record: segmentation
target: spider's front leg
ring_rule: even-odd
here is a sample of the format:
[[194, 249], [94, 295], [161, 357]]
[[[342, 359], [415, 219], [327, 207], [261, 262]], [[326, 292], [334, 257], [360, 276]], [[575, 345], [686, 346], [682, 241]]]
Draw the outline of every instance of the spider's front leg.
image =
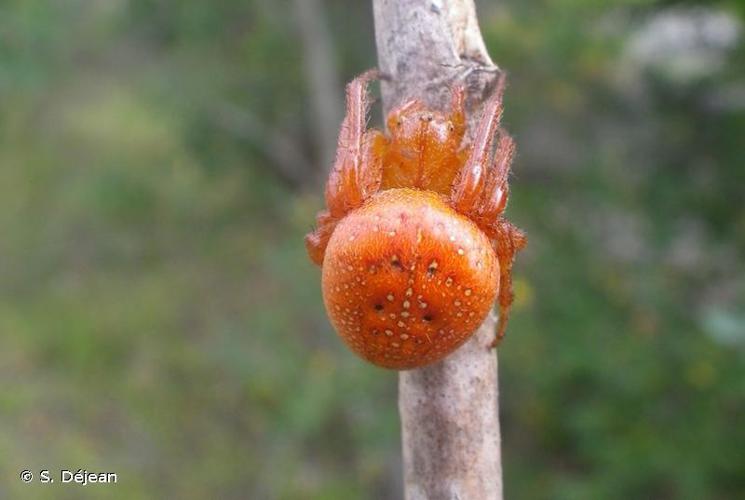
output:
[[[459, 178], [453, 186], [451, 197], [453, 205], [456, 209], [476, 222], [494, 242], [500, 269], [500, 275], [498, 295], [499, 313], [496, 335], [491, 347], [495, 347], [504, 336], [510, 309], [513, 300], [512, 283], [512, 267], [515, 254], [526, 245], [527, 240], [523, 232], [501, 217], [508, 199], [508, 176], [515, 149], [514, 142], [508, 133], [498, 128], [502, 112], [502, 99], [505, 80], [503, 74], [498, 81], [495, 93], [486, 106], [481, 120], [477, 128], [472, 149], [464, 165]], [[492, 155], [494, 137], [498, 134], [499, 140], [496, 150]]]
[[500, 277], [498, 294], [499, 314], [496, 335], [491, 347], [496, 347], [501, 341], [504, 336], [514, 295], [512, 289], [512, 267], [516, 253], [525, 247], [527, 243], [527, 239], [524, 233], [505, 219], [502, 214], [506, 206], [509, 195], [508, 176], [510, 167], [515, 151], [514, 140], [505, 132], [500, 130], [500, 136], [493, 163], [488, 173], [477, 221], [494, 241], [500, 270]]
[[456, 180], [451, 191], [451, 200], [455, 209], [473, 219], [477, 219], [482, 204], [487, 176], [487, 167], [491, 162], [493, 143], [494, 138], [498, 129], [502, 113], [502, 99], [505, 82], [504, 75], [500, 75], [494, 95], [487, 103], [476, 131], [470, 153], [461, 170], [460, 176]]
[[350, 82], [346, 88], [346, 114], [341, 125], [337, 145], [336, 157], [326, 185], [325, 194], [327, 209], [319, 212], [316, 219], [317, 225], [316, 229], [305, 237], [306, 247], [310, 257], [317, 265], [321, 265], [327, 244], [338, 221], [350, 211], [360, 207], [364, 201], [377, 192], [380, 186], [382, 169], [382, 154], [386, 146], [386, 140], [382, 133], [376, 130], [365, 131], [366, 117], [369, 106], [367, 87], [369, 82], [379, 76], [377, 70], [369, 70]]

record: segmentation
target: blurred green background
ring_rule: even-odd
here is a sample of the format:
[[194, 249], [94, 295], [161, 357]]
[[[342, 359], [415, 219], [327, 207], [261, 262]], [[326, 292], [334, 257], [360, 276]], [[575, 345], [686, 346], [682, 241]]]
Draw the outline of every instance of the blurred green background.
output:
[[[364, 364], [341, 345], [326, 320], [319, 292], [319, 272], [306, 257], [301, 237], [311, 228], [343, 104], [342, 84], [376, 62], [371, 7], [364, 1], [176, 0], [3, 0], [0, 9], [0, 498], [79, 499], [106, 498], [397, 499], [402, 494], [395, 374]], [[508, 499], [735, 499], [745, 494], [745, 3], [632, 0], [509, 0], [478, 3], [482, 30], [493, 58], [510, 73], [505, 122], [519, 143], [508, 216], [529, 234], [530, 245], [516, 263], [516, 304], [507, 340], [500, 349], [504, 474]], [[17, 476], [24, 469], [114, 471], [120, 478], [116, 486], [24, 485]]]

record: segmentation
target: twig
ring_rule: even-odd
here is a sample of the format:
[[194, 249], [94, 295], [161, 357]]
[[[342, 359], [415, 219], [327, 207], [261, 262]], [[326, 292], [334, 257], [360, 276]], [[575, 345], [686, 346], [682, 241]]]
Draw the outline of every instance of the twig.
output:
[[[490, 316], [469, 342], [443, 361], [425, 368], [400, 373], [399, 382], [399, 405], [402, 427], [405, 495], [408, 500], [429, 499], [502, 500], [502, 478], [498, 408], [497, 359], [487, 347], [494, 336], [494, 317]], [[487, 54], [478, 26], [473, 0], [373, 0], [379, 64], [380, 70], [391, 78], [381, 82], [384, 108], [388, 109], [403, 100], [415, 96], [435, 108], [445, 109], [450, 96], [449, 88], [455, 82], [466, 81], [469, 92], [469, 129], [473, 128], [480, 114], [481, 106], [495, 84], [497, 69]]]

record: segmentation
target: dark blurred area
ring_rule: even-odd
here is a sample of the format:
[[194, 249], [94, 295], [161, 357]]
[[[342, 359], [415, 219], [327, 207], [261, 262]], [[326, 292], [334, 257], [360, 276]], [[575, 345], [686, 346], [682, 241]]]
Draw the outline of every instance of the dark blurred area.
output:
[[[309, 263], [301, 238], [313, 224], [343, 105], [342, 84], [376, 62], [371, 8], [368, 2], [239, 0], [10, 1], [0, 3], [0, 494], [0, 498], [77, 499], [109, 498], [394, 499], [402, 496], [396, 374], [363, 363], [340, 343], [327, 321], [320, 296], [319, 270]], [[516, 266], [516, 302], [507, 338], [499, 350], [504, 473], [507, 499], [735, 499], [745, 490], [745, 2], [628, 0], [503, 1], [478, 3], [480, 22], [491, 56], [510, 73], [505, 122], [519, 143], [508, 216], [530, 236]], [[118, 472], [117, 485], [22, 484], [17, 473], [27, 468]]]

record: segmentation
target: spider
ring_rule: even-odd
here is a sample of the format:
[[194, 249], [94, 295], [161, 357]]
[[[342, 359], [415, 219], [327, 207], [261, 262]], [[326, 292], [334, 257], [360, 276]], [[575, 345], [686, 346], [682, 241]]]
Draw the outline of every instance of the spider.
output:
[[376, 365], [396, 369], [411, 369], [438, 361], [464, 343], [483, 322], [496, 298], [500, 308], [495, 338], [490, 347], [496, 347], [504, 335], [513, 298], [511, 273], [514, 257], [528, 242], [524, 234], [503, 216], [508, 197], [508, 174], [515, 151], [514, 141], [500, 126], [505, 78], [500, 74], [493, 97], [487, 102], [471, 143], [466, 138], [465, 87], [454, 86], [448, 113], [428, 109], [419, 99], [410, 100], [392, 110], [386, 120], [388, 135], [376, 129], [366, 130], [369, 82], [379, 77], [376, 70], [369, 70], [350, 82], [346, 88], [346, 115], [341, 124], [336, 157], [325, 188], [326, 209], [318, 212], [316, 228], [304, 238], [311, 261], [322, 267], [323, 300], [334, 328], [354, 352]]

